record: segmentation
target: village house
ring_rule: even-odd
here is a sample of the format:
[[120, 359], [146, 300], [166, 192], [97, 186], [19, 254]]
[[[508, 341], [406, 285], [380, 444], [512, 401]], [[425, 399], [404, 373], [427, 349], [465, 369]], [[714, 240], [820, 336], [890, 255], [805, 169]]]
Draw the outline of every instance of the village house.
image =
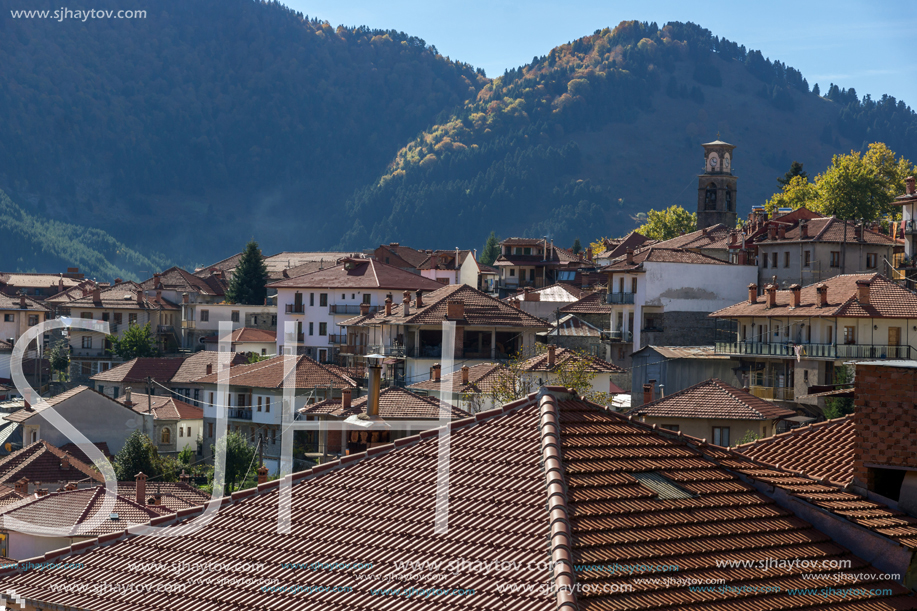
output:
[[[631, 405], [640, 406], [646, 398], [652, 401], [680, 391], [712, 378], [717, 378], [734, 386], [744, 387], [744, 378], [740, 374], [742, 366], [739, 358], [717, 353], [714, 346], [654, 346], [650, 345], [632, 353], [631, 380]], [[646, 384], [652, 387], [651, 395], [645, 392]]]
[[417, 273], [421, 264], [429, 258], [433, 251], [431, 250], [420, 250], [405, 246], [397, 242], [393, 242], [386, 245], [381, 245], [373, 251], [372, 258], [383, 263], [396, 267], [405, 271], [409, 271], [413, 273]]
[[577, 301], [581, 298], [583, 291], [570, 284], [562, 283], [557, 283], [537, 289], [529, 287], [522, 288], [516, 295], [505, 298], [507, 302], [514, 300], [518, 302], [511, 305], [539, 318], [553, 322], [557, 321], [560, 309]]
[[[275, 331], [244, 327], [233, 330], [229, 338], [230, 343], [229, 351], [242, 354], [250, 353], [261, 356], [275, 356], [277, 347]], [[203, 338], [205, 350], [220, 351], [219, 334]]]
[[[339, 325], [361, 312], [361, 306], [367, 307], [372, 312], [382, 308], [386, 297], [406, 291], [434, 291], [442, 287], [441, 283], [376, 260], [367, 258], [346, 258], [338, 265], [315, 272], [269, 284], [269, 288], [277, 291], [278, 334], [275, 354], [283, 354], [284, 345], [296, 354], [303, 354], [324, 363], [337, 361], [338, 355], [361, 358], [366, 355], [365, 344], [358, 345], [347, 341], [346, 331]], [[292, 322], [296, 329], [294, 333], [286, 333], [286, 322]]]
[[152, 415], [153, 421], [153, 430], [150, 437], [160, 455], [174, 456], [189, 446], [195, 454], [202, 454], [202, 447], [199, 443], [203, 433], [203, 410], [178, 399], [171, 393], [162, 394], [157, 396], [133, 392], [129, 387], [118, 401], [138, 413]]
[[558, 347], [581, 351], [600, 358], [607, 358], [608, 346], [607, 337], [604, 337], [601, 329], [571, 314], [563, 315], [548, 331], [537, 334], [547, 343]]
[[582, 266], [592, 264], [581, 257], [564, 248], [554, 246], [553, 240], [529, 238], [507, 238], [500, 243], [500, 254], [492, 265], [501, 272], [498, 287], [500, 297], [505, 297], [524, 287], [542, 288], [560, 281], [569, 281], [562, 272], [574, 272]]
[[417, 267], [421, 276], [438, 282], [445, 285], [456, 284], [465, 284], [481, 290], [481, 275], [474, 251], [468, 250], [434, 250]]
[[527, 359], [519, 365], [519, 369], [533, 386], [557, 385], [561, 383], [560, 373], [562, 370], [571, 371], [578, 366], [573, 363], [584, 364], [582, 370], [592, 377], [590, 390], [595, 393], [604, 393], [610, 396], [630, 391], [630, 374], [625, 370], [600, 358], [583, 354], [571, 349], [548, 345], [536, 355]]
[[[622, 238], [610, 239], [603, 240], [604, 250], [594, 254], [591, 259], [600, 267], [606, 266], [612, 261], [626, 254], [626, 250], [629, 248], [636, 250], [642, 247], [647, 247], [659, 242], [646, 237], [636, 231], [632, 231]], [[590, 256], [587, 252], [587, 260]]]
[[917, 211], [915, 207], [917, 203], [917, 188], [914, 175], [906, 178], [906, 191], [894, 200], [893, 205], [901, 206], [902, 220], [899, 225], [904, 237], [904, 248], [902, 253], [896, 255], [893, 264], [898, 272], [896, 279], [904, 279], [910, 289], [914, 289], [917, 281], [917, 250], [915, 250], [914, 236], [917, 235]]
[[[0, 339], [13, 347], [21, 336], [30, 328], [48, 319], [50, 310], [39, 301], [21, 294], [15, 297], [4, 294], [0, 294]], [[34, 348], [34, 343], [29, 348]]]
[[752, 393], [769, 400], [784, 401], [824, 408], [824, 398], [807, 396], [809, 386], [832, 385], [836, 379], [835, 368], [853, 359], [914, 359], [917, 345], [917, 294], [876, 273], [840, 275], [805, 287], [794, 284], [787, 290], [778, 290], [772, 285], [766, 286], [763, 298], [759, 296], [757, 286], [753, 283], [747, 286], [747, 299], [710, 314], [713, 319], [731, 321], [738, 327], [735, 341], [716, 341], [716, 353], [740, 357]]
[[137, 357], [94, 375], [90, 379], [96, 391], [117, 400], [128, 388], [141, 389], [152, 395], [161, 395], [169, 392], [160, 386], [168, 386], [172, 378], [178, 371], [185, 361], [184, 357]]
[[476, 413], [497, 407], [499, 403], [493, 397], [494, 386], [499, 383], [499, 376], [505, 372], [504, 365], [493, 363], [480, 363], [472, 366], [462, 365], [458, 371], [443, 373], [439, 362], [431, 366], [428, 379], [409, 385], [407, 389], [417, 394], [425, 394], [435, 399], [441, 399], [447, 403], [458, 407], [470, 413]]
[[22, 273], [16, 272], [6, 273], [0, 272], [0, 294], [13, 297], [23, 294], [41, 300], [50, 297], [80, 284], [84, 281], [84, 275], [75, 267], [71, 267], [64, 273], [56, 274]]
[[[269, 281], [275, 281], [308, 273], [336, 265], [341, 259], [361, 255], [357, 253], [345, 252], [310, 252], [290, 251], [262, 257], [268, 272]], [[227, 283], [231, 280], [232, 274], [241, 259], [243, 253], [238, 253], [216, 263], [195, 269], [194, 275], [204, 278], [221, 271]]]

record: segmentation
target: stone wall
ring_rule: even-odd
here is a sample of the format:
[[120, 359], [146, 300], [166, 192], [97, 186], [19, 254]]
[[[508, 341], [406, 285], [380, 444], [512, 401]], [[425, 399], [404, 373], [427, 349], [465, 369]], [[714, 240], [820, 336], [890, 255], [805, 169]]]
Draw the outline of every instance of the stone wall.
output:
[[638, 349], [651, 345], [658, 346], [695, 346], [712, 345], [717, 341], [735, 341], [737, 328], [735, 322], [709, 318], [709, 312], [667, 311], [662, 314], [662, 331], [651, 331], [643, 330], [640, 335], [640, 345]]

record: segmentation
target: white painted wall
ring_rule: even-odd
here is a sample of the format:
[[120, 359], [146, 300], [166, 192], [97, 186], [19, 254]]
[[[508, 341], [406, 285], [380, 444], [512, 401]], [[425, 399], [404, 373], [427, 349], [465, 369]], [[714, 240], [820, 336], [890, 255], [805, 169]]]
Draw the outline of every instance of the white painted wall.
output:
[[14, 531], [9, 531], [8, 549], [9, 557], [15, 560], [23, 560], [43, 555], [47, 552], [67, 547], [74, 543], [85, 540], [88, 538], [48, 537], [26, 534]]

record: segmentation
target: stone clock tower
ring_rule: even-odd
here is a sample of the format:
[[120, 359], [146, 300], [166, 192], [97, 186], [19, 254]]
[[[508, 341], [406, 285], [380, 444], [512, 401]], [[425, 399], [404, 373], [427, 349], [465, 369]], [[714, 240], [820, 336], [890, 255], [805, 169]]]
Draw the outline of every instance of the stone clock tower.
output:
[[704, 174], [699, 175], [697, 219], [697, 228], [702, 229], [721, 223], [733, 229], [737, 223], [736, 202], [736, 185], [737, 179], [732, 173], [732, 154], [735, 146], [722, 141], [718, 140], [702, 145], [705, 150]]

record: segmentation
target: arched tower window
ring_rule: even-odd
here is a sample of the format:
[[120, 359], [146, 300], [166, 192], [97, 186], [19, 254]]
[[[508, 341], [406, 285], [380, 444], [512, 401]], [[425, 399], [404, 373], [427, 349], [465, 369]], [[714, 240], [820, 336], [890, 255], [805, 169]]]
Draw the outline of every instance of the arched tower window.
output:
[[705, 193], [705, 210], [717, 210], [717, 189], [715, 183], [710, 183], [707, 187]]
[[726, 210], [730, 212], [735, 212], [735, 206], [732, 195], [731, 191], [727, 189], [725, 193], [725, 198]]

